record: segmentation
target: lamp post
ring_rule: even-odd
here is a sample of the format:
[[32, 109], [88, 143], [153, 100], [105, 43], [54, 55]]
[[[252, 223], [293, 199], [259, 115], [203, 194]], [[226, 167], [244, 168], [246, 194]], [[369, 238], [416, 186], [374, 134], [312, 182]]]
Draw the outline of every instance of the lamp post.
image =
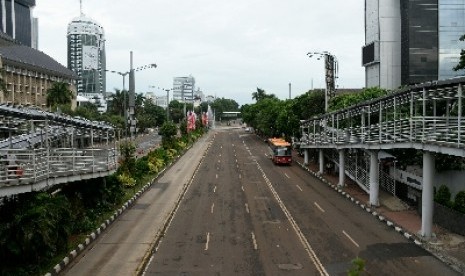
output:
[[168, 123], [169, 121], [169, 93], [170, 89], [165, 89], [166, 93], [167, 92], [166, 111], [166, 119]]
[[[127, 104], [125, 88], [125, 79], [126, 75], [129, 75], [131, 82], [131, 76], [130, 74], [132, 70], [132, 72], [144, 70], [150, 68], [155, 68], [158, 66], [154, 63], [150, 64], [139, 67], [135, 69], [130, 69], [130, 71], [124, 72], [115, 71], [111, 70], [104, 70], [108, 72], [117, 74], [122, 76], [123, 78], [123, 91], [122, 89], [123, 94], [123, 98], [124, 118], [124, 126], [125, 128], [124, 133], [126, 137], [127, 135], [127, 129], [128, 117], [127, 110], [128, 112]], [[134, 102], [134, 93], [131, 94], [133, 95], [129, 95], [130, 99], [130, 106], [132, 101], [133, 104]]]
[[128, 72], [121, 72], [110, 70], [104, 70], [108, 72], [117, 74], [122, 76], [123, 78], [123, 86], [122, 90], [123, 96], [123, 102], [124, 126], [124, 136], [127, 136], [127, 105], [126, 101], [125, 82], [125, 76], [129, 74], [129, 70]]
[[310, 58], [315, 57], [319, 60], [324, 57], [325, 86], [325, 112], [329, 111], [328, 110], [328, 102], [331, 97], [334, 97], [335, 92], [336, 82], [338, 71], [338, 65], [337, 58], [329, 52], [325, 51], [321, 53], [319, 52], [310, 52], [306, 54]]
[[168, 123], [169, 119], [169, 93], [171, 89], [159, 88], [161, 87], [155, 86], [149, 86], [149, 88], [157, 88], [161, 90], [166, 91], [167, 95], [166, 93], [166, 120]]

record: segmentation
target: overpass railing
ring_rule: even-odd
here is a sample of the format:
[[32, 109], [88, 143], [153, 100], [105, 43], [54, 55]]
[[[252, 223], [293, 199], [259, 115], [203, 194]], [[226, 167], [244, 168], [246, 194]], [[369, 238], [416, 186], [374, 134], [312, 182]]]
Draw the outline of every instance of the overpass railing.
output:
[[53, 148], [49, 150], [43, 148], [38, 149], [0, 149], [0, 188], [8, 186], [33, 184], [45, 180], [58, 177], [75, 176], [115, 170], [117, 166], [117, 153], [114, 148], [106, 149], [93, 149]]
[[[357, 148], [369, 148], [376, 144], [382, 148], [396, 147], [400, 144], [433, 145], [437, 148], [452, 148], [446, 153], [461, 156], [465, 155], [465, 132], [463, 116], [463, 110], [465, 106], [463, 99], [463, 86], [465, 82], [465, 78], [459, 78], [446, 81], [413, 86], [389, 95], [340, 110], [309, 119], [301, 121], [301, 140], [296, 142], [303, 148], [329, 147], [350, 148], [357, 144]], [[456, 153], [454, 153], [454, 149], [458, 149]]]

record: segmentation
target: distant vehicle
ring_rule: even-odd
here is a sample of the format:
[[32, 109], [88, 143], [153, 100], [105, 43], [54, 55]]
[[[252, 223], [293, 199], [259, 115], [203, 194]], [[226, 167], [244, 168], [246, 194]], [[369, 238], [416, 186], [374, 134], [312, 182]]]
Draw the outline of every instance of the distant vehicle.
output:
[[251, 128], [250, 127], [246, 127], [245, 130], [245, 132], [251, 132]]
[[292, 155], [291, 144], [283, 139], [281, 138], [269, 138], [268, 140], [268, 144], [270, 148], [271, 152], [271, 158], [274, 164], [288, 164], [290, 165], [292, 162]]

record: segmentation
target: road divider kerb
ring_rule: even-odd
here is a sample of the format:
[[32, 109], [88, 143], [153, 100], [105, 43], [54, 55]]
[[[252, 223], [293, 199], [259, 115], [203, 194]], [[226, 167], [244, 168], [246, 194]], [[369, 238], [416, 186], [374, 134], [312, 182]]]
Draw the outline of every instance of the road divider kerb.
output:
[[[86, 237], [83, 243], [78, 244], [76, 248], [71, 251], [68, 256], [64, 257], [62, 261], [54, 266], [52, 270], [46, 273], [45, 276], [56, 276], [62, 271], [77, 257], [90, 246], [90, 244], [98, 238], [101, 234], [106, 229], [120, 216], [151, 186], [155, 183], [155, 179], [156, 180], [164, 175], [165, 171], [169, 168], [180, 159], [181, 155], [178, 155], [175, 160], [171, 162], [161, 171], [148, 183], [144, 186], [130, 199], [126, 202], [108, 219], [98, 228], [93, 232]], [[188, 147], [184, 152], [185, 153], [189, 151], [192, 147]], [[136, 270], [137, 275], [141, 274]], [[203, 156], [200, 162], [202, 162]], [[208, 145], [207, 151], [209, 147]]]

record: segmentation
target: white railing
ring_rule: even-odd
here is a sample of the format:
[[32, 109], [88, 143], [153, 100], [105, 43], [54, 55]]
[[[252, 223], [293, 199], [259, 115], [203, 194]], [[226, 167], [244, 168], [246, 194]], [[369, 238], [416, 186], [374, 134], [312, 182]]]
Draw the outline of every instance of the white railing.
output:
[[92, 149], [54, 148], [49, 150], [42, 148], [40, 149], [0, 149], [0, 187], [15, 185], [19, 185], [32, 184], [48, 178], [52, 178], [110, 171], [115, 170], [117, 166], [117, 156], [115, 148], [107, 149]]

